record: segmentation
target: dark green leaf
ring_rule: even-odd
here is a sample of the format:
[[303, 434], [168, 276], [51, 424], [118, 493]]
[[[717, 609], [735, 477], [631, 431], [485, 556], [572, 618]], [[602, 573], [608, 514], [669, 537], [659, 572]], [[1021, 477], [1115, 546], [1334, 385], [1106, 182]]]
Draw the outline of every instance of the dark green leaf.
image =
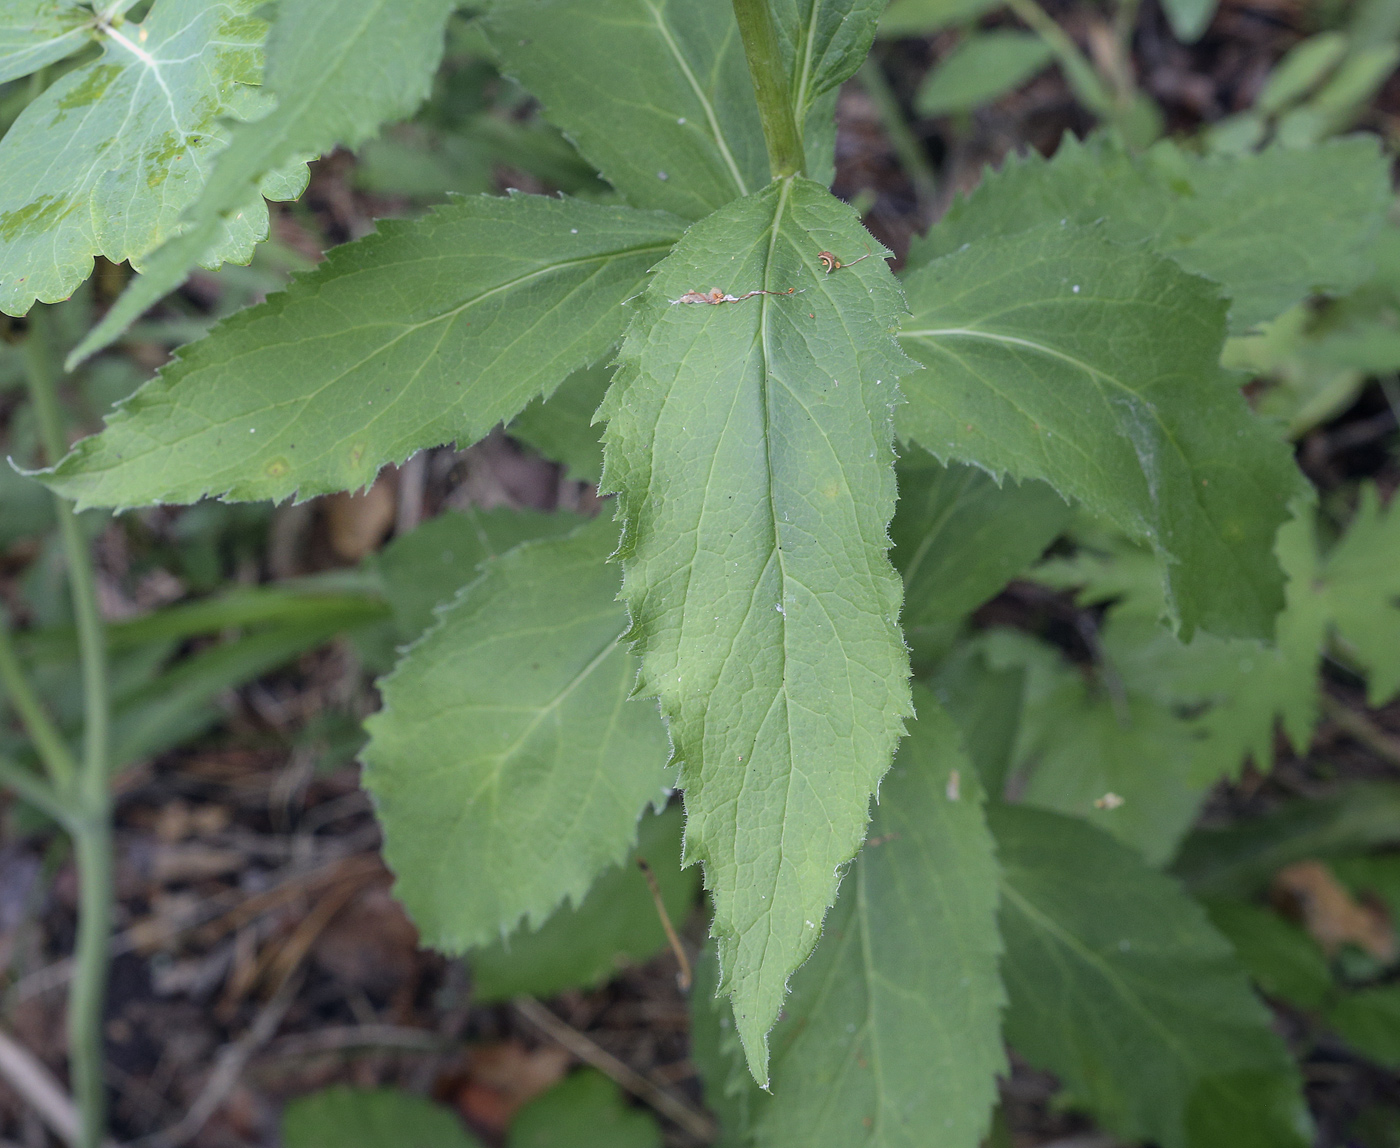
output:
[[603, 469], [602, 428], [591, 421], [601, 403], [613, 376], [607, 368], [597, 367], [570, 375], [548, 398], [533, 401], [510, 423], [508, 430], [511, 435], [533, 447], [547, 458], [565, 464], [567, 477], [597, 484]]
[[645, 1112], [626, 1104], [616, 1085], [601, 1074], [589, 1068], [574, 1073], [524, 1107], [511, 1125], [507, 1148], [661, 1148], [661, 1133], [654, 1119]]
[[[627, 700], [638, 668], [622, 644], [627, 612], [617, 603], [618, 571], [605, 563], [617, 537], [614, 524], [601, 519], [564, 538], [526, 543], [486, 563], [481, 577], [462, 593], [380, 686], [385, 708], [365, 723], [372, 739], [363, 754], [366, 787], [373, 793], [385, 832], [385, 858], [398, 877], [397, 891], [428, 944], [455, 953], [509, 933], [521, 919], [540, 924], [567, 897], [580, 901], [600, 870], [623, 859], [635, 838], [638, 815], [648, 802], [660, 800], [667, 780], [665, 731], [650, 704]], [[490, 880], [464, 879], [464, 874], [490, 874]]]
[[672, 244], [680, 226], [672, 217], [532, 196], [464, 199], [417, 221], [384, 222], [375, 236], [334, 250], [326, 262], [262, 305], [240, 313], [190, 347], [111, 416], [106, 432], [82, 442], [56, 470], [50, 484], [84, 506], [190, 502], [210, 493], [233, 499], [304, 497], [368, 484], [385, 463], [401, 461], [417, 450], [455, 440], [466, 447], [582, 366], [598, 361], [620, 337], [628, 315], [621, 305], [644, 284], [648, 269]]
[[291, 1102], [283, 1118], [282, 1137], [283, 1148], [479, 1148], [478, 1141], [467, 1133], [455, 1116], [447, 1109], [422, 1097], [392, 1089], [356, 1090], [339, 1085]]
[[1400, 986], [1391, 985], [1363, 990], [1346, 995], [1327, 1013], [1327, 1023], [1354, 1048], [1369, 1059], [1389, 1068], [1400, 1070]]
[[1302, 929], [1270, 909], [1242, 901], [1215, 900], [1205, 903], [1212, 922], [1234, 946], [1237, 956], [1263, 993], [1270, 997], [1307, 1009], [1319, 1008], [1334, 994], [1333, 978], [1319, 947]]
[[1187, 638], [1198, 625], [1223, 634], [1272, 635], [1274, 617], [1283, 604], [1282, 577], [1271, 546], [1300, 480], [1286, 448], [1252, 414], [1217, 363], [1223, 338], [1223, 307], [1208, 284], [1149, 252], [1119, 247], [1086, 230], [1056, 226], [978, 243], [926, 266], [905, 279], [914, 314], [900, 335], [902, 347], [929, 367], [904, 383], [909, 402], [897, 412], [899, 430], [940, 457], [1047, 483], [1154, 549], [1167, 572], [1169, 607]]
[[[896, 626], [900, 584], [886, 557], [886, 527], [896, 501], [890, 424], [898, 377], [911, 367], [890, 338], [902, 304], [898, 288], [852, 211], [810, 180], [782, 180], [694, 225], [655, 274], [627, 337], [603, 412], [608, 418], [604, 485], [622, 494], [624, 587], [642, 667], [638, 690], [662, 699], [685, 792], [688, 858], [705, 861], [724, 973], [751, 1066], [758, 1079], [766, 1078], [766, 1034], [777, 1015], [789, 976], [809, 955], [836, 889], [838, 867], [856, 853], [867, 821], [869, 798], [887, 767], [908, 710], [907, 655]], [[739, 301], [715, 304], [674, 302], [714, 286]], [[827, 276], [817, 256], [829, 249], [851, 266]], [[762, 288], [780, 295], [737, 299]], [[878, 258], [855, 263], [864, 248]]]
[[1005, 806], [988, 810], [1003, 866], [1001, 923], [1006, 950], [1003, 967], [1009, 999], [1006, 1038], [1032, 1064], [1059, 1076], [1073, 1103], [1087, 1108], [1106, 1129], [1128, 1140], [1150, 1140], [1166, 1148], [1281, 1148], [1312, 1143], [1296, 1067], [1225, 942], [1173, 881], [1149, 869], [1131, 852], [1080, 821], [1024, 808]]

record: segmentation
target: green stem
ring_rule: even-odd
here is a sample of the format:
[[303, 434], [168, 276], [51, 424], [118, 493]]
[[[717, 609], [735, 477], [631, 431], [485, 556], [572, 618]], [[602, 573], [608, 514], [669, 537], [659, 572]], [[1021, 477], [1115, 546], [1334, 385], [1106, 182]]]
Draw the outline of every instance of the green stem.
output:
[[0, 615], [0, 682], [20, 718], [49, 774], [51, 780], [58, 791], [70, 790], [77, 772], [77, 763], [66, 741], [40, 702], [20, 665], [6, 620]]
[[772, 176], [778, 179], [804, 172], [806, 164], [801, 134], [794, 112], [787, 73], [783, 67], [776, 31], [768, 0], [733, 0], [733, 6], [740, 31], [764, 131]]
[[[102, 1023], [108, 972], [112, 910], [112, 808], [108, 775], [110, 703], [104, 628], [98, 608], [93, 564], [73, 507], [69, 502], [55, 495], [55, 507], [64, 548], [78, 639], [84, 696], [84, 755], [67, 824], [75, 843], [80, 889], [74, 978], [68, 1008], [70, 1073], [83, 1124], [77, 1148], [99, 1148], [104, 1137], [105, 1123]], [[66, 452], [67, 445], [57, 391], [58, 373], [47, 308], [37, 304], [29, 315], [25, 352], [27, 381], [48, 463], [55, 464]]]
[[893, 90], [887, 80], [880, 65], [872, 55], [865, 60], [858, 73], [860, 83], [875, 106], [886, 133], [904, 169], [914, 186], [921, 215], [931, 204], [936, 194], [936, 176], [923, 147], [910, 128]]
[[6, 786], [62, 824], [66, 824], [70, 811], [54, 789], [31, 771], [11, 761], [0, 759], [0, 785]]
[[1044, 10], [1035, 0], [1007, 0], [1009, 6], [1016, 16], [1038, 34], [1055, 56], [1077, 96], [1097, 115], [1105, 119], [1114, 120], [1118, 111], [1117, 103], [1089, 61], [1070, 37]]

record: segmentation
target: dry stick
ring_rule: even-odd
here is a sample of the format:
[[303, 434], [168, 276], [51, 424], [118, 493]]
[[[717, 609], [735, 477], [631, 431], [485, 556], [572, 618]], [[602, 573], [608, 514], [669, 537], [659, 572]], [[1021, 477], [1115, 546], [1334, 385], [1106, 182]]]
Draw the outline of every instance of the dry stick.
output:
[[679, 964], [679, 971], [677, 977], [678, 986], [683, 993], [689, 992], [693, 982], [691, 965], [672, 923], [664, 903], [658, 881], [653, 871], [644, 858], [637, 856], [637, 863], [647, 882], [667, 938]]
[[273, 997], [262, 1007], [247, 1031], [221, 1051], [209, 1079], [183, 1118], [171, 1127], [134, 1142], [131, 1148], [179, 1148], [197, 1135], [236, 1086], [246, 1064], [258, 1049], [272, 1038], [301, 987], [302, 977], [288, 974]]
[[559, 1018], [539, 1002], [529, 997], [517, 997], [513, 1005], [519, 1014], [579, 1059], [605, 1074], [621, 1087], [646, 1103], [696, 1138], [706, 1142], [712, 1141], [717, 1132], [713, 1122], [606, 1051], [585, 1035]]
[[70, 1144], [76, 1144], [79, 1136], [79, 1117], [73, 1102], [44, 1064], [24, 1047], [4, 1032], [0, 1032], [0, 1075], [61, 1139]]
[[1378, 725], [1364, 713], [1353, 708], [1324, 691], [1322, 695], [1322, 705], [1327, 716], [1338, 728], [1392, 765], [1400, 767], [1400, 738], [1393, 735]]

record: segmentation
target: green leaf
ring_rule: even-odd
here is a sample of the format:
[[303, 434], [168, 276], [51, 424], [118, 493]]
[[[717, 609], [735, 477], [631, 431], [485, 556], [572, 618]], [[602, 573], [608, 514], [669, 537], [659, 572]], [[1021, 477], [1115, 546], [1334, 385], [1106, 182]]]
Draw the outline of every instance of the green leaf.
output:
[[1211, 22], [1217, 7], [1217, 0], [1164, 0], [1163, 7], [1176, 38], [1184, 43], [1193, 43], [1199, 39]]
[[1017, 788], [1026, 803], [1088, 820], [1139, 852], [1150, 865], [1167, 863], [1195, 819], [1212, 780], [1195, 777], [1193, 732], [1172, 711], [1129, 689], [1110, 664], [1091, 676], [1066, 663], [1053, 648], [1014, 631], [993, 631], [982, 642], [992, 669], [1002, 671], [1024, 669], [1025, 691], [1014, 758]]
[[988, 810], [1003, 867], [1001, 926], [1006, 950], [1002, 969], [1010, 1001], [1006, 1022], [1007, 1040], [1034, 1066], [1057, 1074], [1075, 1105], [1086, 1107], [1106, 1129], [1126, 1140], [1150, 1140], [1166, 1148], [1275, 1148], [1312, 1143], [1297, 1070], [1225, 942], [1173, 881], [1147, 868], [1136, 856], [1090, 826], [1049, 813], [1006, 805]]
[[[197, 200], [193, 193], [174, 208], [176, 217], [188, 205], [183, 233], [150, 258], [141, 277], [133, 281], [103, 320], [67, 358], [68, 369], [114, 340], [162, 296], [178, 287], [229, 218], [236, 217], [263, 184], [289, 163], [331, 151], [338, 144], [352, 149], [376, 134], [381, 123], [407, 117], [427, 95], [442, 53], [444, 24], [456, 0], [339, 0], [331, 5], [318, 0], [279, 0], [274, 27], [269, 42], [266, 87], [277, 103], [268, 115], [235, 131]], [[260, 7], [260, 0], [235, 0], [240, 11]], [[188, 6], [205, 9], [205, 0], [178, 0]], [[158, 11], [173, 0], [159, 0]]]
[[693, 220], [768, 183], [768, 163], [761, 125], [733, 10], [728, 3], [694, 3], [689, 0], [496, 0], [485, 22], [504, 69], [540, 100], [546, 117], [575, 141], [583, 154], [634, 207], [664, 209]]
[[[0, 311], [22, 316], [36, 300], [53, 303], [67, 298], [92, 271], [94, 254], [141, 268], [144, 257], [179, 229], [183, 211], [199, 196], [215, 160], [230, 138], [228, 121], [252, 119], [266, 110], [267, 100], [257, 92], [266, 24], [252, 15], [259, 0], [158, 0], [144, 23], [102, 27], [103, 55], [65, 74], [26, 107], [0, 143]], [[216, 266], [227, 258], [247, 263], [255, 242], [267, 236], [267, 211], [255, 180], [230, 203], [230, 219], [202, 235], [188, 262]], [[305, 184], [305, 170], [277, 176], [262, 189], [273, 198], [294, 198]]]
[[900, 334], [901, 346], [930, 368], [903, 385], [909, 402], [897, 412], [899, 430], [942, 459], [975, 464], [993, 473], [1040, 479], [1155, 550], [1167, 573], [1169, 607], [1187, 638], [1198, 625], [1221, 634], [1269, 635], [1283, 601], [1281, 573], [1270, 549], [1299, 479], [1287, 448], [1254, 416], [1217, 363], [1224, 334], [1223, 307], [1208, 284], [1147, 251], [1118, 247], [1083, 229], [1054, 226], [981, 242], [925, 266], [904, 280], [914, 314]]
[[356, 1090], [339, 1085], [290, 1102], [283, 1118], [282, 1141], [285, 1148], [472, 1148], [480, 1146], [449, 1110], [423, 1097], [392, 1089]]
[[1394, 1070], [1400, 1070], [1400, 986], [1391, 985], [1366, 989], [1348, 994], [1327, 1012], [1327, 1023], [1355, 1049], [1370, 1060]]
[[904, 579], [905, 603], [902, 620], [906, 629], [959, 621], [993, 596], [1037, 559], [1069, 522], [1070, 508], [1042, 482], [1000, 483], [980, 469], [955, 463], [945, 467], [921, 449], [904, 452], [897, 469], [901, 497], [890, 530], [894, 546], [890, 557]]
[[810, 961], [793, 977], [793, 992], [772, 1035], [772, 1094], [753, 1097], [756, 1144], [776, 1148], [977, 1148], [988, 1127], [996, 1095], [995, 1076], [1007, 1068], [999, 1034], [1003, 994], [996, 964], [1001, 947], [996, 925], [997, 868], [975, 773], [961, 749], [959, 732], [926, 689], [914, 694], [919, 715], [883, 784], [868, 840], [827, 919], [823, 937]]
[[882, 37], [923, 36], [955, 24], [967, 23], [1000, 6], [1000, 0], [894, 0], [879, 21], [879, 32]]
[[[94, 16], [91, 9], [77, 0], [8, 0], [0, 16], [0, 83], [5, 83], [37, 71], [78, 51], [93, 39]], [[130, 7], [136, 0], [127, 0], [120, 8]]]
[[644, 815], [639, 824], [636, 850], [621, 864], [608, 868], [598, 877], [580, 904], [561, 907], [536, 932], [522, 927], [509, 937], [472, 953], [473, 995], [478, 1002], [502, 1001], [523, 993], [545, 999], [569, 988], [588, 989], [610, 978], [627, 965], [642, 963], [666, 947], [667, 939], [647, 883], [634, 862], [638, 855], [646, 860], [656, 875], [668, 913], [678, 929], [690, 912], [698, 892], [699, 874], [695, 869], [681, 869], [682, 811], [678, 804], [657, 815]]
[[1372, 706], [1381, 706], [1400, 691], [1400, 514], [1393, 504], [1383, 513], [1375, 485], [1363, 483], [1359, 508], [1344, 537], [1326, 556], [1313, 589], [1325, 599], [1325, 610], [1332, 620], [1342, 646], [1368, 671], [1368, 700]]
[[1274, 148], [1258, 153], [1198, 159], [1165, 142], [1135, 158], [1104, 136], [1083, 144], [1066, 135], [1053, 159], [1009, 159], [1000, 172], [987, 174], [977, 191], [957, 204], [909, 251], [912, 268], [973, 243], [1061, 222], [1097, 225], [1105, 239], [1149, 246], [1189, 270], [1218, 282], [1230, 302], [1231, 331], [1244, 331], [1318, 291], [1343, 292], [1363, 281], [1369, 270], [1368, 243], [1379, 227], [1390, 196], [1386, 162], [1371, 138], [1357, 137], [1303, 150]]
[[405, 644], [416, 639], [432, 624], [436, 606], [449, 602], [462, 587], [475, 580], [479, 564], [489, 558], [496, 558], [520, 542], [564, 534], [578, 527], [582, 520], [573, 514], [498, 509], [484, 512], [474, 508], [464, 511], [448, 511], [431, 518], [365, 560], [364, 567], [372, 571], [392, 612], [397, 639]]
[[335, 249], [324, 263], [257, 307], [241, 312], [190, 347], [111, 416], [106, 432], [82, 442], [54, 472], [49, 484], [85, 506], [195, 501], [206, 494], [244, 500], [301, 497], [368, 484], [383, 465], [453, 439], [466, 447], [577, 369], [601, 359], [621, 336], [628, 315], [620, 305], [643, 286], [649, 267], [672, 245], [679, 226], [672, 217], [534, 196], [469, 198], [441, 208], [422, 220], [383, 222], [375, 236]]
[[1213, 900], [1205, 904], [1211, 921], [1232, 944], [1240, 961], [1265, 995], [1304, 1009], [1317, 1009], [1334, 994], [1333, 978], [1327, 964], [1315, 942], [1300, 928], [1270, 909], [1241, 901]]
[[[643, 806], [660, 799], [667, 780], [665, 732], [650, 704], [627, 701], [638, 667], [621, 642], [628, 620], [617, 598], [617, 571], [604, 562], [616, 542], [616, 526], [601, 519], [564, 538], [524, 544], [486, 563], [482, 573], [380, 685], [385, 707], [365, 723], [372, 739], [362, 755], [384, 831], [386, 860], [399, 879], [396, 890], [428, 944], [455, 953], [509, 933], [522, 918], [538, 925], [568, 896], [579, 903], [600, 870], [626, 856]], [[490, 873], [490, 880], [462, 880], [469, 873]]]
[[1018, 87], [1050, 64], [1054, 54], [1038, 35], [1012, 30], [992, 30], [968, 35], [928, 73], [915, 98], [915, 107], [923, 115], [933, 116], [972, 109]]
[[[837, 886], [837, 868], [854, 855], [862, 839], [870, 796], [889, 763], [908, 711], [907, 656], [897, 626], [900, 584], [886, 557], [886, 529], [895, 501], [890, 411], [898, 396], [897, 378], [911, 367], [890, 337], [903, 300], [880, 258], [854, 263], [864, 249], [881, 252], [848, 209], [811, 180], [781, 180], [693, 226], [658, 270], [637, 311], [602, 413], [608, 418], [604, 486], [621, 494], [623, 589], [643, 667], [637, 690], [662, 699], [685, 794], [688, 858], [705, 861], [724, 973], [751, 1068], [759, 1080], [766, 1079], [766, 1033], [778, 1013], [788, 977], [809, 955]], [[715, 305], [672, 303], [688, 291], [716, 287], [737, 297], [762, 288], [784, 294]], [[826, 276], [817, 255], [829, 249], [851, 266]]]
[[569, 479], [598, 483], [603, 467], [602, 429], [592, 422], [612, 379], [612, 371], [601, 366], [575, 373], [562, 382], [552, 395], [531, 402], [506, 428], [512, 436], [534, 448], [547, 458], [564, 464]]
[[574, 1073], [525, 1106], [512, 1123], [507, 1143], [508, 1148], [661, 1148], [662, 1138], [655, 1120], [644, 1111], [627, 1105], [615, 1084], [596, 1070], [584, 1069]]

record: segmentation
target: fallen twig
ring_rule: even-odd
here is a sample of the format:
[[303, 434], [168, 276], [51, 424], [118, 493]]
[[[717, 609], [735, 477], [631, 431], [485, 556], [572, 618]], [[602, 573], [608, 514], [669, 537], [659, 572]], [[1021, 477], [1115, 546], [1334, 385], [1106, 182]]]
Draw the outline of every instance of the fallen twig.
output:
[[705, 1142], [713, 1141], [717, 1130], [711, 1120], [606, 1051], [585, 1035], [558, 1017], [542, 1004], [530, 997], [518, 997], [514, 1002], [515, 1009], [520, 1015], [579, 1059], [608, 1076], [621, 1087], [643, 1101], [693, 1136]]

